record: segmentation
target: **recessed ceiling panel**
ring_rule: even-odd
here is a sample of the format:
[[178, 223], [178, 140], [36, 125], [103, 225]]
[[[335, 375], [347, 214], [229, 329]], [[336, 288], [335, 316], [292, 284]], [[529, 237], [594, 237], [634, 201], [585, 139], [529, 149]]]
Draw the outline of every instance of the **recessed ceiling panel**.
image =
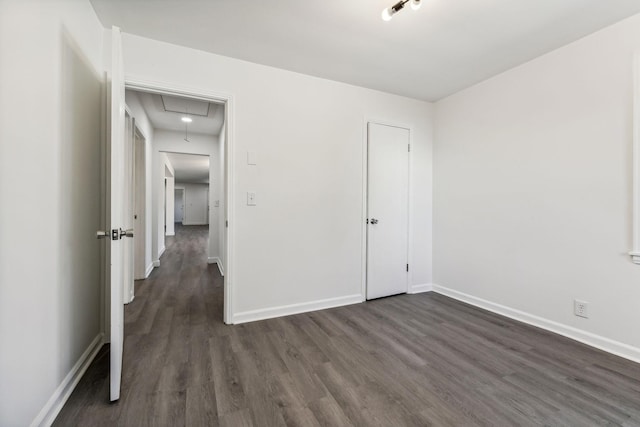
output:
[[[137, 99], [144, 109], [153, 127], [160, 130], [178, 131], [187, 134], [202, 134], [215, 136], [219, 135], [225, 119], [225, 108], [224, 104], [209, 103], [193, 99], [142, 92], [126, 89], [126, 102], [134, 102], [133, 97]], [[187, 113], [193, 122], [187, 123], [183, 122], [182, 117]], [[178, 112], [170, 111], [165, 107], [165, 101], [174, 109], [179, 110]], [[194, 109], [199, 113], [206, 113], [206, 115], [193, 113]]]
[[209, 103], [197, 100], [176, 97], [164, 95], [161, 95], [164, 111], [170, 112], [207, 117], [209, 112]]

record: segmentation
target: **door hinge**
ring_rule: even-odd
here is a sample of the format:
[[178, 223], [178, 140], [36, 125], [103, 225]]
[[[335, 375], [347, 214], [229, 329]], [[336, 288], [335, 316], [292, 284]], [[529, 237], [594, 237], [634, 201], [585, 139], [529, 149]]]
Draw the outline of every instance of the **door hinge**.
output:
[[410, 152], [410, 144], [408, 144], [408, 152]]
[[225, 220], [225, 227], [229, 228], [228, 227], [228, 220]]
[[409, 269], [409, 264], [406, 264], [406, 270], [408, 273]]
[[111, 237], [113, 241], [116, 241], [120, 239], [119, 230], [117, 229], [112, 229], [111, 233]]

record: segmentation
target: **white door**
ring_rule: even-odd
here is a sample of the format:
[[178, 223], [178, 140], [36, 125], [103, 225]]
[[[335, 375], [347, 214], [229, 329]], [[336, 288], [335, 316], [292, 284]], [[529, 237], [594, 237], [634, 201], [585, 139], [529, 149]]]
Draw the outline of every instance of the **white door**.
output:
[[409, 130], [402, 128], [373, 123], [369, 123], [368, 128], [367, 219], [367, 300], [407, 292], [408, 264], [408, 194], [409, 160]]
[[175, 192], [175, 216], [174, 221], [180, 223], [184, 222], [183, 221], [184, 207], [184, 197], [183, 199], [184, 190], [180, 189], [176, 189]]
[[119, 28], [112, 26], [112, 62], [111, 85], [110, 169], [110, 227], [112, 232], [110, 265], [110, 308], [111, 312], [110, 333], [110, 401], [119, 400], [121, 381], [124, 333], [124, 302], [123, 298], [124, 278], [124, 252], [123, 237], [125, 190], [125, 184], [127, 179], [125, 169], [125, 98], [124, 75], [121, 46], [121, 36]]

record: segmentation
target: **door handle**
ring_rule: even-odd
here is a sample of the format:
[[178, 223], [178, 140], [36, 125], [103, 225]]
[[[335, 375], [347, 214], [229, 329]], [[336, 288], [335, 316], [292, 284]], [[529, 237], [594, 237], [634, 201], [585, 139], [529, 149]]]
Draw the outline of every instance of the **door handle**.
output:
[[97, 231], [96, 234], [96, 238], [99, 239], [108, 238], [110, 233], [105, 231]]
[[373, 218], [370, 221], [370, 223], [375, 225], [376, 224], [379, 222], [377, 219]]
[[134, 237], [134, 230], [132, 229], [124, 230], [120, 229], [120, 238], [125, 237]]

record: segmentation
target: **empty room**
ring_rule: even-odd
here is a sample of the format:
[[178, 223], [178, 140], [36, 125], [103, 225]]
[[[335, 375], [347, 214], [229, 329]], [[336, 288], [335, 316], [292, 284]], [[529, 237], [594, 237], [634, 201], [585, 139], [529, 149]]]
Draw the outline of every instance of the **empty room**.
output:
[[290, 0], [0, 0], [0, 426], [543, 426], [640, 425], [640, 0], [484, 0], [367, 0], [305, 2]]

